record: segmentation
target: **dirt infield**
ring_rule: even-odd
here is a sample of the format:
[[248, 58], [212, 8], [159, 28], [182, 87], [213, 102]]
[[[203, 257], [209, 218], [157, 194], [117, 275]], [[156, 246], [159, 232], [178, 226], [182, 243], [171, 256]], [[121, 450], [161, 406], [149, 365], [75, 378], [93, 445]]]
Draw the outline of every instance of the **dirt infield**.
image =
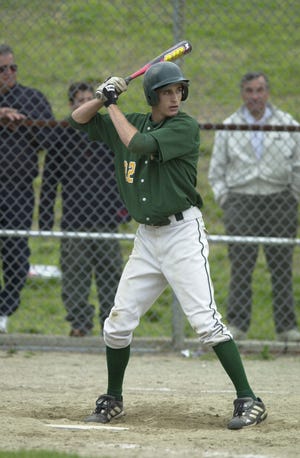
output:
[[[268, 405], [269, 418], [259, 426], [239, 431], [228, 431], [226, 424], [232, 413], [233, 390], [231, 384], [219, 363], [215, 359], [199, 358], [185, 358], [179, 354], [147, 355], [132, 354], [125, 380], [125, 405], [127, 416], [107, 426], [85, 424], [82, 420], [93, 408], [96, 397], [106, 390], [105, 356], [101, 354], [50, 352], [12, 352], [0, 351], [1, 380], [0, 427], [0, 450], [37, 449], [47, 449], [76, 453], [84, 457], [160, 458], [165, 456], [179, 458], [187, 456], [194, 458], [294, 458], [299, 457], [300, 435], [300, 356], [287, 356], [265, 361], [246, 358], [245, 363], [249, 378], [256, 391]], [[79, 429], [87, 426], [98, 426], [103, 429]]]

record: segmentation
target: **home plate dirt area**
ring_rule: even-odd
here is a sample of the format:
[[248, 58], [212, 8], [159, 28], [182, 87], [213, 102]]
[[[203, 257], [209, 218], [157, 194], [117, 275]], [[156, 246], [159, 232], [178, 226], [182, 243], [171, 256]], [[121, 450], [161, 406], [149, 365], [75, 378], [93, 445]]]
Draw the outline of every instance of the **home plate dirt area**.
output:
[[226, 425], [232, 415], [235, 392], [227, 375], [217, 360], [206, 356], [185, 358], [179, 353], [153, 354], [132, 354], [125, 377], [124, 394], [125, 416], [106, 425], [94, 423], [84, 423], [83, 419], [94, 409], [95, 401], [99, 394], [105, 393], [107, 385], [105, 355], [67, 352], [0, 351], [1, 380], [0, 427], [1, 432], [0, 450], [39, 449], [75, 453], [83, 457], [128, 458], [194, 457], [201, 458], [299, 458], [300, 442], [300, 362], [299, 355], [281, 356], [265, 360], [252, 357], [243, 357], [248, 377], [257, 395], [262, 398], [268, 408], [268, 419], [259, 425], [236, 431], [228, 430]]

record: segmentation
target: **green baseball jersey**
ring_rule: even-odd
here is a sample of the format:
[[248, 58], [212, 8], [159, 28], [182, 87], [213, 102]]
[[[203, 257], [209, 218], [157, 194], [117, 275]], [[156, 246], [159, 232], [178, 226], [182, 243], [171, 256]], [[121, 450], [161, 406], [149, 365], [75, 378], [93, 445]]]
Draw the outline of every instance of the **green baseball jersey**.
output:
[[138, 222], [150, 225], [168, 224], [168, 216], [194, 206], [201, 208], [202, 200], [196, 189], [197, 173], [197, 165], [199, 157], [199, 147], [200, 139], [198, 122], [184, 112], [179, 112], [176, 116], [168, 118], [156, 125], [152, 122], [150, 113], [146, 114], [134, 113], [125, 115], [129, 122], [137, 128], [139, 132], [152, 136], [155, 140], [158, 150], [153, 154], [138, 153], [133, 152], [122, 143], [108, 114], [102, 115], [98, 113], [87, 124], [78, 124], [70, 116], [69, 121], [72, 126], [80, 130], [87, 132], [91, 140], [100, 140], [106, 143], [114, 152], [116, 175], [120, 194], [131, 216]]

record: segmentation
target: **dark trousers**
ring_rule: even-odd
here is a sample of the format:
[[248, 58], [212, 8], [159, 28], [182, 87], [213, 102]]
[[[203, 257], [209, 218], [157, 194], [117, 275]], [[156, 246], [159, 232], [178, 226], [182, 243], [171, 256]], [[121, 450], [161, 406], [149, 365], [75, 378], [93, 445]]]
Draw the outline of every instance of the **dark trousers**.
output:
[[[238, 194], [230, 194], [224, 208], [224, 221], [227, 235], [275, 237], [295, 238], [297, 230], [297, 202], [289, 191], [265, 196], [253, 196]], [[228, 247], [231, 266], [231, 277], [230, 281], [227, 314], [228, 323], [246, 332], [250, 326], [252, 302], [252, 276], [258, 256], [259, 245], [253, 244], [232, 244]], [[262, 245], [271, 276], [273, 303], [273, 310], [276, 332], [282, 332], [296, 327], [296, 320], [294, 304], [292, 277], [293, 247], [289, 245]]]
[[71, 322], [72, 328], [87, 331], [91, 330], [93, 326], [94, 306], [89, 303], [92, 282], [94, 276], [99, 303], [99, 319], [101, 328], [111, 309], [114, 304], [114, 298], [122, 271], [123, 266], [120, 246], [118, 240], [100, 240], [71, 238], [69, 239], [62, 239], [61, 246], [62, 292], [62, 297], [67, 313], [66, 319]]
[[[10, 316], [16, 311], [20, 303], [20, 295], [26, 281], [29, 268], [29, 261], [30, 251], [27, 237], [16, 237], [0, 236], [0, 250], [2, 262], [2, 278], [0, 292], [0, 316]], [[34, 203], [34, 196], [32, 187], [18, 189], [17, 187], [3, 186], [0, 189], [0, 229], [9, 229], [30, 230], [32, 222], [32, 218]]]

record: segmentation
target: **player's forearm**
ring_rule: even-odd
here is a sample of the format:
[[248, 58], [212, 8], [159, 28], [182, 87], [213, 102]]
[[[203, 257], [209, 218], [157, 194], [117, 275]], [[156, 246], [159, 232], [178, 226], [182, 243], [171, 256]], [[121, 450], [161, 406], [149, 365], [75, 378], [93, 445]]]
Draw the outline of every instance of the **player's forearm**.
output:
[[129, 144], [134, 135], [139, 131], [130, 123], [128, 121], [124, 115], [120, 110], [117, 105], [111, 104], [108, 108], [108, 112], [121, 140], [127, 148]]
[[72, 112], [71, 116], [77, 123], [84, 124], [88, 122], [95, 116], [99, 109], [103, 106], [103, 102], [99, 99], [95, 98], [95, 99], [89, 101], [83, 104], [77, 108]]

